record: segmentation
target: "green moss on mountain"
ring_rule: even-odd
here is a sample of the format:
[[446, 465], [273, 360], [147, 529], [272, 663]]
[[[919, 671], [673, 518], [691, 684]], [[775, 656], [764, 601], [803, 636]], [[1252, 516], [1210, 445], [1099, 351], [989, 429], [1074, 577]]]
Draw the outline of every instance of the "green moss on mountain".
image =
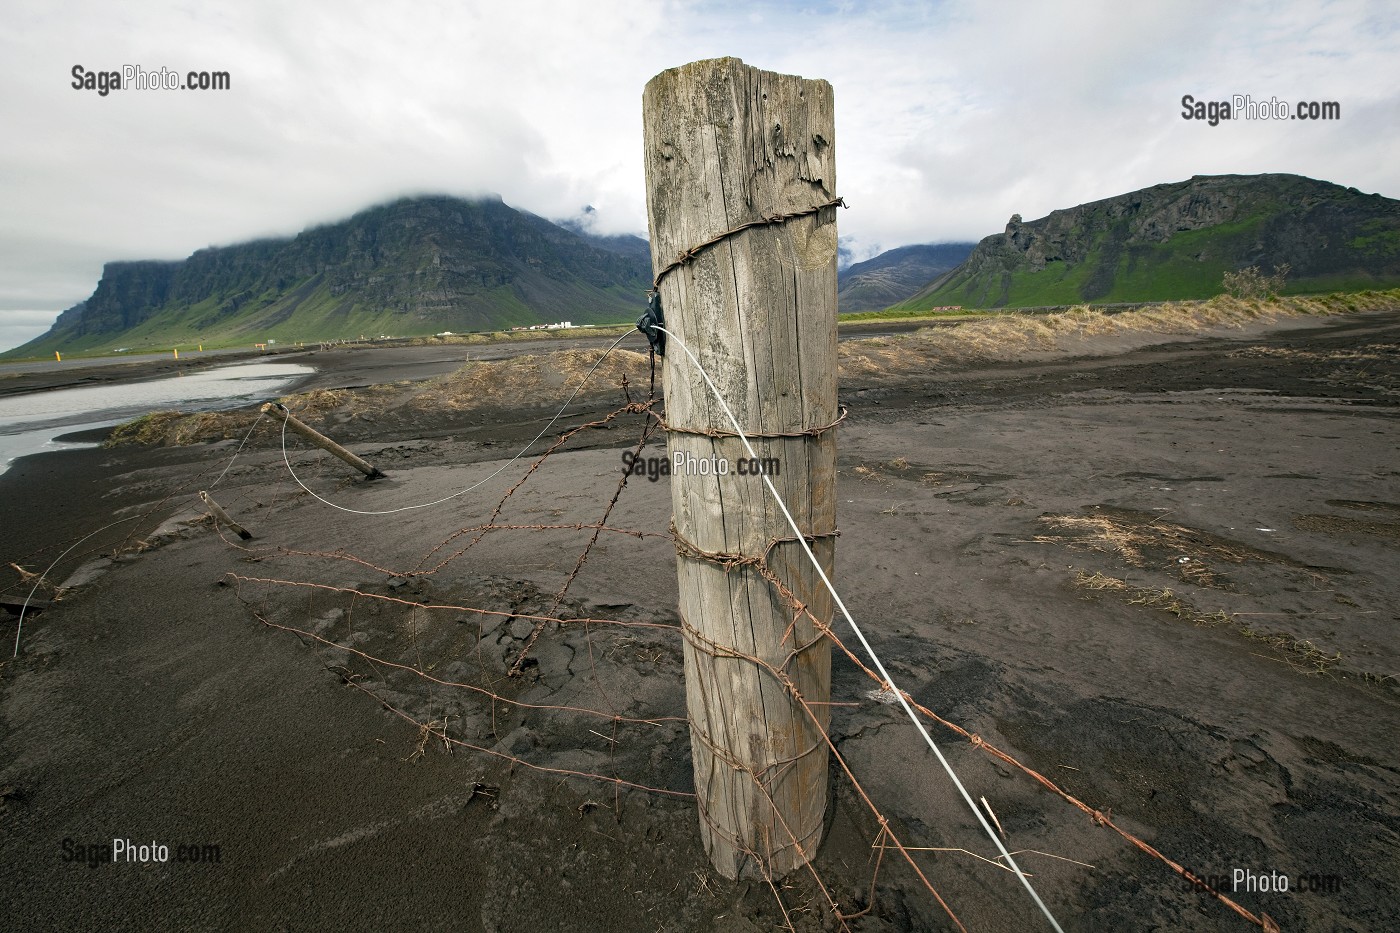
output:
[[284, 343], [386, 334], [404, 336], [488, 330], [567, 319], [577, 323], [611, 323], [635, 318], [642, 307], [651, 272], [644, 242], [630, 237], [622, 244], [582, 235], [506, 205], [498, 198], [425, 197], [400, 200], [363, 211], [345, 221], [309, 229], [290, 239], [260, 241], [201, 250], [182, 261], [109, 262], [92, 297], [63, 313], [49, 333], [5, 355], [22, 356], [187, 344], [225, 345], [273, 340]]
[[1020, 307], [1206, 298], [1221, 293], [1223, 273], [1255, 265], [1267, 271], [1287, 263], [1291, 268], [1286, 293], [1316, 293], [1345, 288], [1382, 288], [1400, 285], [1400, 201], [1298, 176], [1277, 174], [1252, 176], [1199, 176], [1051, 213], [1030, 223], [1014, 215], [1004, 232], [982, 240], [965, 262], [896, 307], [913, 310], [945, 305], [972, 307]]

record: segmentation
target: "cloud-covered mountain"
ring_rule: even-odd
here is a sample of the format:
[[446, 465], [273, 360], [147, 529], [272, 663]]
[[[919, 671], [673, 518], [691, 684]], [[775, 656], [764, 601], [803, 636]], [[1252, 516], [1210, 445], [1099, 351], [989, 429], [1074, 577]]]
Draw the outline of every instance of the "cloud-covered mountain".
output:
[[578, 323], [621, 322], [639, 315], [651, 274], [646, 242], [634, 237], [596, 237], [567, 229], [492, 198], [473, 200], [436, 196], [404, 199], [367, 209], [342, 222], [311, 228], [289, 239], [264, 240], [200, 250], [182, 261], [109, 262], [92, 296], [62, 314], [48, 333], [8, 354], [22, 356], [70, 351], [201, 343], [321, 340], [385, 333], [398, 336], [485, 330], [566, 319]]

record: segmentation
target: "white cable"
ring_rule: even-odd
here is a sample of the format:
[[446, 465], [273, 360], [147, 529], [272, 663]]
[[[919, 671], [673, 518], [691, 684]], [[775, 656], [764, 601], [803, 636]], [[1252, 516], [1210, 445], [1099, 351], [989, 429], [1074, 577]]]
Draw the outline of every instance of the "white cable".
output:
[[[631, 334], [630, 330], [614, 341], [588, 372], [554, 416], [528, 444], [491, 474], [471, 486], [432, 502], [381, 511], [366, 511], [347, 508], [328, 501], [307, 487], [296, 475], [288, 459], [286, 445], [286, 420], [283, 419], [281, 435], [282, 454], [289, 473], [299, 486], [319, 501], [338, 510], [364, 515], [381, 515], [429, 507], [440, 504], [474, 489], [489, 481], [522, 456], [538, 441], [561, 416], [592, 375], [612, 351]], [[25, 615], [32, 600], [47, 576], [67, 554], [88, 538], [117, 524], [143, 516], [131, 516], [98, 529], [80, 539], [60, 554], [38, 578], [22, 605], [18, 621], [13, 657], [17, 658]], [[261, 413], [247, 433], [224, 469], [208, 488], [213, 489], [226, 475], [261, 419]]]
[[80, 544], [97, 534], [118, 524], [144, 517], [143, 515], [137, 515], [117, 520], [91, 532], [76, 541], [66, 549], [37, 577], [36, 582], [23, 603], [19, 617], [13, 657], [17, 658], [25, 613], [33, 598], [49, 573], [54, 569], [63, 558]]
[[361, 515], [384, 515], [436, 506], [471, 491], [488, 482], [525, 454], [553, 425], [563, 414], [565, 410], [583, 388], [591, 376], [617, 346], [633, 332], [628, 331], [611, 344], [583, 378], [570, 396], [540, 432], [516, 454], [485, 478], [457, 492], [430, 502], [384, 510], [359, 510], [342, 506], [327, 500], [306, 486], [296, 474], [289, 461], [286, 444], [286, 419], [282, 424], [281, 439], [283, 459], [289, 473], [297, 484], [305, 491], [323, 504], [345, 512]]
[[[903, 691], [899, 689], [839, 596], [767, 474], [761, 474], [761, 478], [786, 519], [794, 535], [845, 619], [871, 659], [882, 678], [931, 749], [984, 830], [1057, 933], [1063, 933], [1062, 929], [979, 809], [957, 775], [908, 702]], [[665, 333], [680, 347], [694, 364], [735, 430], [751, 458], [758, 460], [758, 456], [725, 400], [695, 355], [674, 333], [657, 324], [651, 328]]]
[[261, 411], [240, 443], [229, 461], [216, 479], [206, 489], [214, 489], [222, 480], [229, 471], [264, 415]]
[[[38, 590], [48, 575], [64, 557], [80, 544], [98, 533], [121, 523], [144, 517], [144, 515], [134, 515], [108, 524], [80, 538], [59, 555], [37, 579], [35, 584], [24, 601], [19, 615], [13, 657], [17, 658], [24, 618], [28, 608]], [[251, 427], [218, 477], [206, 488], [214, 489], [230, 469], [261, 419], [261, 413]]]

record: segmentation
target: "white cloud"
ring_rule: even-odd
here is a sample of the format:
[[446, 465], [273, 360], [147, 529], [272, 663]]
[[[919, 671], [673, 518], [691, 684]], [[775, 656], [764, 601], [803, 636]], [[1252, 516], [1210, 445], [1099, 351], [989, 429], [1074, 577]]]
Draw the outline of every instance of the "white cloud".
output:
[[52, 312], [38, 310], [10, 309], [0, 312], [0, 348], [19, 346], [41, 335], [49, 329], [55, 316]]
[[[644, 232], [640, 97], [647, 79], [667, 67], [729, 53], [760, 67], [829, 79], [836, 89], [839, 190], [853, 207], [839, 216], [844, 240], [860, 258], [901, 244], [981, 237], [1000, 229], [1012, 211], [1027, 216], [1194, 174], [1291, 171], [1396, 196], [1400, 191], [1400, 30], [1389, 6], [1364, 2], [1265, 4], [970, 3], [561, 2], [530, 0], [485, 4], [257, 0], [213, 9], [169, 2], [132, 9], [90, 0], [63, 5], [19, 0], [0, 25], [0, 203], [0, 322], [15, 309], [62, 309], [89, 295], [104, 259], [182, 257], [203, 246], [296, 231], [406, 192], [500, 193], [508, 203], [548, 217], [569, 217], [591, 203], [599, 232]], [[1232, 93], [1340, 101], [1341, 122], [1207, 125], [1181, 120], [1179, 100], [1186, 92], [1209, 98]], [[71, 66], [114, 68], [138, 63], [145, 68], [227, 70], [230, 92], [124, 91], [103, 97], [69, 88]]]

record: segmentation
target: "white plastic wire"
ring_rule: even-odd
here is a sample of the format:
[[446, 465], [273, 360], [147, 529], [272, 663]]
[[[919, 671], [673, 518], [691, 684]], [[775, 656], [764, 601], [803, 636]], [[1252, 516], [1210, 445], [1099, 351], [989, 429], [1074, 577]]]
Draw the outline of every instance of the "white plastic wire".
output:
[[[77, 546], [100, 532], [119, 524], [144, 517], [143, 515], [135, 515], [115, 521], [98, 529], [79, 539], [62, 552], [36, 579], [35, 584], [22, 604], [18, 620], [13, 657], [17, 659], [25, 616], [30, 605], [39, 588], [46, 579], [48, 574]], [[261, 419], [261, 415], [254, 422], [219, 475], [207, 488], [212, 490], [222, 481], [246, 444]]]
[[[910, 705], [903, 691], [899, 689], [850, 613], [812, 551], [800, 529], [768, 476], [761, 473], [762, 480], [787, 521], [795, 537], [851, 629], [855, 634], [880, 675], [935, 756], [984, 830], [1057, 933], [1063, 933], [1062, 929], [1000, 839]], [[738, 421], [709, 375], [696, 357], [680, 338], [662, 326], [652, 325], [653, 329], [666, 333], [694, 364], [733, 427], [751, 458], [759, 459]]]
[[629, 330], [612, 343], [584, 376], [572, 393], [546, 425], [518, 452], [489, 475], [475, 483], [454, 493], [429, 502], [383, 510], [360, 510], [347, 507], [331, 502], [310, 489], [296, 474], [289, 461], [286, 443], [286, 419], [282, 423], [281, 438], [282, 456], [288, 472], [296, 483], [306, 492], [322, 503], [338, 510], [359, 515], [385, 515], [431, 507], [441, 504], [473, 490], [488, 482], [520, 458], [552, 427], [583, 388], [596, 370], [622, 341], [633, 334]]
[[223, 479], [231, 468], [254, 431], [257, 427], [265, 413], [260, 412], [228, 462], [217, 478], [206, 489], [214, 489]]

